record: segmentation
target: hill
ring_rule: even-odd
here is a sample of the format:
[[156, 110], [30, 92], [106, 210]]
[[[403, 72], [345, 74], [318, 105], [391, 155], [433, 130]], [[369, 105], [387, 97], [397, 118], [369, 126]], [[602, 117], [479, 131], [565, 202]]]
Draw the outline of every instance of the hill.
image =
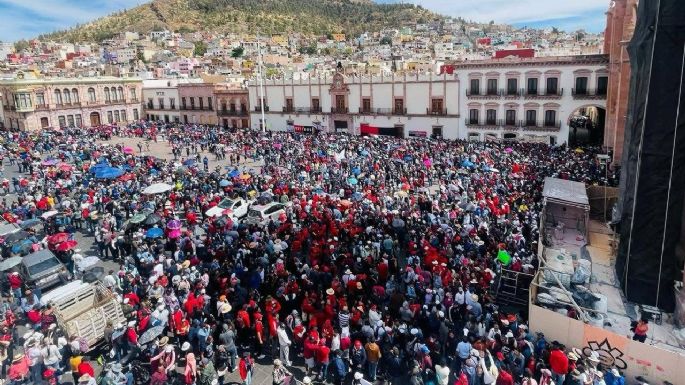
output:
[[154, 0], [137, 7], [116, 13], [70, 29], [40, 36], [41, 39], [77, 42], [99, 42], [124, 31], [147, 32], [165, 29], [178, 32], [209, 31], [223, 33], [238, 33], [265, 34], [297, 32], [314, 35], [342, 32], [354, 36], [365, 31], [373, 32], [385, 28], [433, 20], [441, 17], [419, 6], [408, 4], [378, 4], [368, 0]]

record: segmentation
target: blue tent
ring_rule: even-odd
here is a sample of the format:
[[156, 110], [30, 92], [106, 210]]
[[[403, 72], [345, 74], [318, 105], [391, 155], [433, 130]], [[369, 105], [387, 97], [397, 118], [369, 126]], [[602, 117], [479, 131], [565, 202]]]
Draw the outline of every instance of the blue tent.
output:
[[100, 171], [105, 169], [110, 168], [109, 164], [105, 163], [98, 163], [90, 168], [90, 172], [94, 174], [96, 174]]
[[361, 173], [361, 169], [358, 167], [354, 167], [352, 170], [353, 174], [356, 176], [360, 174]]
[[239, 170], [235, 169], [228, 174], [229, 177], [234, 178], [239, 177], [241, 175]]
[[145, 237], [148, 238], [157, 238], [162, 237], [164, 233], [163, 229], [157, 227], [153, 227], [153, 228], [148, 229], [145, 234]]
[[100, 170], [96, 172], [95, 176], [99, 179], [114, 179], [124, 174], [126, 172], [122, 169], [112, 167], [108, 167]]
[[219, 184], [221, 187], [225, 187], [230, 185], [230, 182], [229, 181], [224, 179], [219, 182]]
[[465, 160], [461, 163], [462, 167], [465, 167], [470, 168], [475, 166], [476, 165], [472, 162], [467, 160]]

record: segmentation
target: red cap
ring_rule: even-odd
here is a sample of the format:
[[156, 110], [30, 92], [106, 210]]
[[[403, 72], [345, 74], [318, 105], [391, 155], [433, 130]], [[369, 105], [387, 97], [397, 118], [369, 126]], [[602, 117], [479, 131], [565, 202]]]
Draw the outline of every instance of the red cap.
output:
[[260, 313], [255, 313], [254, 316], [255, 320], [261, 320], [263, 317], [264, 316]]
[[497, 352], [497, 354], [496, 355], [498, 359], [502, 361], [504, 360], [504, 356], [502, 352]]
[[360, 348], [361, 346], [361, 342], [359, 340], [355, 340], [354, 344], [356, 348]]

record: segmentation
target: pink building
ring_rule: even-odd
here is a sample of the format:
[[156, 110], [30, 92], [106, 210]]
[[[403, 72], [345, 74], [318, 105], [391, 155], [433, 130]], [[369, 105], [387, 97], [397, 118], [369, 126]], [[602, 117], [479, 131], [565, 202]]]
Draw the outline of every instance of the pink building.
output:
[[142, 80], [135, 78], [98, 77], [74, 78], [43, 78], [19, 72], [14, 79], [0, 80], [0, 96], [4, 112], [4, 124], [7, 128], [34, 131], [50, 127], [84, 127], [118, 123], [122, 124], [140, 119], [141, 113]]
[[250, 112], [248, 89], [239, 84], [216, 84], [214, 88], [214, 93], [217, 100], [217, 112], [219, 124], [225, 127], [238, 128], [250, 128]]
[[180, 101], [180, 106], [181, 122], [185, 123], [208, 124], [218, 124], [216, 109], [216, 99], [214, 96], [214, 84], [208, 83], [178, 83], [178, 90]]

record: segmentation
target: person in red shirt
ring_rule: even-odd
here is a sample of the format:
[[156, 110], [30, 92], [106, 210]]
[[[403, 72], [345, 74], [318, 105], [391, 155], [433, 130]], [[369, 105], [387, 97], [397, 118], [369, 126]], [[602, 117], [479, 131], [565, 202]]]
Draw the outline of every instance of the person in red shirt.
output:
[[327, 377], [327, 371], [329, 363], [330, 348], [326, 344], [326, 339], [322, 338], [319, 343], [316, 352], [316, 362], [319, 369], [319, 373], [318, 377], [319, 377], [321, 381], [325, 381]]
[[129, 349], [134, 346], [138, 345], [138, 336], [137, 332], [135, 328], [136, 324], [136, 321], [130, 321], [127, 328], [126, 333], [126, 339]]
[[514, 385], [514, 382], [513, 377], [509, 372], [507, 365], [502, 365], [502, 366], [499, 370], [499, 374], [497, 379], [496, 381], [496, 385]]
[[250, 352], [244, 352], [242, 357], [239, 363], [239, 373], [244, 385], [251, 384], [252, 369], [254, 365], [254, 361], [251, 357]]
[[94, 369], [90, 363], [88, 357], [84, 356], [83, 355], [81, 363], [78, 366], [78, 376], [80, 377], [88, 373], [91, 377], [95, 377]]
[[263, 317], [261, 313], [255, 313], [254, 315], [255, 321], [254, 325], [255, 337], [255, 351], [259, 356], [260, 359], [263, 355], [263, 351], [265, 339], [264, 326], [262, 321]]
[[569, 366], [568, 358], [563, 350], [565, 346], [561, 345], [554, 345], [550, 353], [549, 360], [550, 368], [552, 372], [552, 378], [555, 384], [564, 384], [565, 377], [568, 372]]
[[18, 301], [21, 297], [21, 292], [23, 281], [18, 272], [12, 272], [9, 276], [8, 278], [10, 285], [14, 298]]

